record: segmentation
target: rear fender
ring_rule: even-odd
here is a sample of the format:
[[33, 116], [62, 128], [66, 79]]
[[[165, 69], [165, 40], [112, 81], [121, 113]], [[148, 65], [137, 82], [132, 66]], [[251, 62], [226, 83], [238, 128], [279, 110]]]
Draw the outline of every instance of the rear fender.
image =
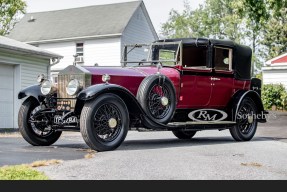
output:
[[254, 102], [257, 108], [258, 112], [258, 122], [262, 123], [266, 123], [266, 116], [267, 112], [264, 109], [264, 108], [260, 95], [255, 91], [249, 90], [251, 91], [244, 91], [242, 90], [235, 93], [230, 103], [228, 108], [232, 115], [232, 120], [235, 121], [236, 121], [236, 117], [238, 113], [239, 108], [244, 98], [251, 98]]
[[20, 91], [18, 95], [18, 99], [22, 99], [28, 97], [32, 97], [34, 98], [40, 103], [44, 101], [45, 97], [41, 92], [41, 88], [40, 85], [34, 85], [29, 87], [28, 87]]

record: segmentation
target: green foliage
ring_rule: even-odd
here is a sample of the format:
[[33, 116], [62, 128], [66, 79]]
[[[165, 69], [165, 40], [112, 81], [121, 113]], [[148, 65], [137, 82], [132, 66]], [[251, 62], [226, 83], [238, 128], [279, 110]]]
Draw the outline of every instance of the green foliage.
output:
[[272, 109], [272, 106], [275, 106], [280, 109], [286, 109], [287, 99], [287, 93], [284, 86], [281, 84], [272, 84], [268, 85], [264, 85], [263, 88], [262, 93], [262, 97], [263, 103], [266, 109]]
[[35, 170], [30, 168], [27, 166], [10, 166], [6, 167], [1, 167], [0, 170], [0, 180], [48, 180], [49, 178], [43, 174]]
[[259, 80], [263, 81], [263, 75], [264, 74], [260, 73], [256, 75], [256, 78], [261, 79]]
[[226, 38], [240, 42], [244, 36], [240, 29], [241, 18], [239, 17], [238, 12], [236, 8], [235, 0], [232, 1], [228, 0], [206, 0], [206, 3], [195, 10], [192, 10], [189, 4], [185, 1], [185, 9], [182, 14], [177, 11], [173, 10], [170, 12], [170, 16], [168, 21], [162, 25], [162, 34], [167, 37], [172, 38], [197, 37], [208, 37], [222, 39]]
[[0, 35], [5, 35], [9, 33], [14, 26], [15, 24], [18, 20], [20, 15], [25, 13], [26, 3], [22, 0], [0, 0]]

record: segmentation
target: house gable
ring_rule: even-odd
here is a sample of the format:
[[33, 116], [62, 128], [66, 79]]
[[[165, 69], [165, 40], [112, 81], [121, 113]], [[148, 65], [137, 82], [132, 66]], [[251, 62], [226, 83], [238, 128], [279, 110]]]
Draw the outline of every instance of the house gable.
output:
[[287, 53], [286, 53], [282, 55], [281, 55], [266, 62], [266, 65], [269, 66], [283, 65], [287, 65]]
[[[145, 43], [151, 43], [157, 40], [158, 40], [158, 36], [150, 19], [149, 15], [143, 2], [142, 2], [141, 6], [136, 10], [124, 31], [122, 36], [121, 47], [122, 52], [123, 50], [124, 45], [128, 44]], [[134, 57], [131, 55], [129, 55], [129, 57]], [[134, 59], [137, 60], [136, 56]]]
[[283, 64], [283, 63], [287, 64], [287, 55], [271, 62], [271, 64]]

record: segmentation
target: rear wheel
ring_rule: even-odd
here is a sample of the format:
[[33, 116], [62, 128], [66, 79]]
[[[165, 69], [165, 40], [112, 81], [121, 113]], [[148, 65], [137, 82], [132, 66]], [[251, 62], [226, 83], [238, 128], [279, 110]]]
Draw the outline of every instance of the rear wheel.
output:
[[191, 139], [195, 136], [196, 132], [197, 131], [173, 131], [173, 133], [178, 139], [187, 140]]
[[32, 145], [37, 146], [48, 146], [54, 144], [60, 137], [62, 133], [63, 132], [57, 132], [52, 129], [48, 122], [50, 122], [49, 121], [45, 115], [45, 114], [41, 113], [41, 107], [39, 103], [36, 99], [30, 98], [28, 98], [22, 105], [19, 111], [18, 120], [19, 129], [21, 134], [26, 141]]
[[93, 149], [100, 152], [103, 151], [109, 151], [114, 150], [120, 146], [125, 139], [128, 132], [129, 126], [129, 115], [128, 110], [125, 104], [122, 99], [117, 96], [113, 94], [106, 94], [86, 103], [82, 111], [80, 122], [80, 127], [82, 135], [87, 145]]
[[238, 112], [236, 118], [237, 125], [231, 129], [230, 128], [230, 132], [235, 141], [251, 141], [254, 136], [256, 132], [258, 123], [256, 116], [257, 112], [257, 108], [254, 102], [251, 98], [245, 98], [239, 107]]

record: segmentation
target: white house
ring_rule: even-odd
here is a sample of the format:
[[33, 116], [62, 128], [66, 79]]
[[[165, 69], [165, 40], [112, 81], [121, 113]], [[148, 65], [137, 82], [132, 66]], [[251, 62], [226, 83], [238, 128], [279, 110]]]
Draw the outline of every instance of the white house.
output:
[[265, 67], [263, 67], [263, 83], [266, 84], [283, 84], [286, 88], [287, 90], [287, 53], [284, 54], [279, 56], [266, 62]]
[[0, 128], [17, 128], [18, 113], [21, 102], [18, 98], [18, 94], [20, 90], [27, 87], [32, 85], [37, 84], [37, 75], [42, 74], [48, 75], [49, 73], [50, 59], [55, 58], [53, 59], [58, 60], [61, 56], [42, 49], [0, 36]]
[[26, 14], [22, 20], [15, 26], [14, 30], [10, 33], [9, 37], [59, 54], [64, 56], [60, 63], [52, 67], [52, 72], [56, 72], [73, 63], [74, 59], [73, 55], [79, 54], [78, 64], [90, 66], [97, 64], [100, 66], [121, 66], [121, 57], [124, 44], [149, 43], [158, 39], [157, 35], [143, 1], [134, 1], [125, 3], [102, 5], [47, 12], [33, 13]]

